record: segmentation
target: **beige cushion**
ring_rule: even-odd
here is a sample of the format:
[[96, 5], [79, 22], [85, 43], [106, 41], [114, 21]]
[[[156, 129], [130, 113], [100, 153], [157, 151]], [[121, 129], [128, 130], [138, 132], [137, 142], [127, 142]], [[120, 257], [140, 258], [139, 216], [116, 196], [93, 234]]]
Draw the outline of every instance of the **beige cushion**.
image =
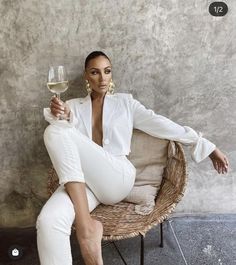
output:
[[128, 158], [135, 167], [136, 169], [136, 177], [135, 184], [133, 188], [130, 193], [124, 200], [125, 201], [137, 204], [135, 208], [136, 213], [143, 214], [143, 215], [148, 214], [152, 211], [155, 205], [155, 197], [160, 188], [163, 172], [167, 162], [168, 148], [169, 140], [160, 139], [149, 135], [141, 131], [134, 129], [131, 145], [131, 152], [128, 157]]

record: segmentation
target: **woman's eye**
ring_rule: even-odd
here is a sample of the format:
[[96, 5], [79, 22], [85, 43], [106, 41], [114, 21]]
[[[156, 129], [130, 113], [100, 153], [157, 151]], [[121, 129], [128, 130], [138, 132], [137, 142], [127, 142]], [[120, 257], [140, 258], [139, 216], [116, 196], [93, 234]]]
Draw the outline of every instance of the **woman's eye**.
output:
[[[105, 74], [110, 74], [111, 72], [111, 70], [109, 69], [107, 70], [105, 70]], [[98, 74], [98, 71], [92, 71], [91, 74], [94, 75]]]

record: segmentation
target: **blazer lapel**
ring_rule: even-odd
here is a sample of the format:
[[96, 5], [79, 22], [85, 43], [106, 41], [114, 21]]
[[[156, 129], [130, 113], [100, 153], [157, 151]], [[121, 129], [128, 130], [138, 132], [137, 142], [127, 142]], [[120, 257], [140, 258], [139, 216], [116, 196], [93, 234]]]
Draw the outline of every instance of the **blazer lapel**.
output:
[[92, 122], [92, 108], [90, 95], [88, 94], [87, 96], [80, 101], [80, 106], [79, 111], [81, 115], [81, 118], [87, 131], [87, 133], [90, 139], [92, 139], [91, 120]]
[[[114, 112], [117, 106], [118, 100], [118, 98], [114, 95], [110, 95], [106, 94], [104, 99], [103, 106], [102, 129], [103, 127], [103, 137], [106, 133], [106, 128], [108, 128], [111, 123], [111, 119]], [[79, 110], [82, 119], [88, 134], [89, 138], [92, 139], [92, 103], [91, 98], [89, 93], [83, 100], [81, 103]]]
[[103, 110], [103, 120], [102, 118], [103, 124], [103, 137], [106, 136], [107, 130], [108, 128], [112, 126], [112, 116], [113, 116], [118, 105], [118, 99], [116, 95], [112, 95], [106, 94], [105, 99], [104, 97]]

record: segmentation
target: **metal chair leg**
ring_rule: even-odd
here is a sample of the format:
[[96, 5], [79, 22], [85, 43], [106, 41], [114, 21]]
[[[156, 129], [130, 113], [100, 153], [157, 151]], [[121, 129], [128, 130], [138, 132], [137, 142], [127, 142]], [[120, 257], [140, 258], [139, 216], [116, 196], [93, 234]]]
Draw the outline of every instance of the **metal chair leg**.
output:
[[144, 265], [144, 237], [145, 236], [141, 235], [141, 240], [140, 255], [140, 265]]
[[[140, 235], [141, 237], [140, 255], [140, 265], [144, 265], [144, 236], [142, 235]], [[110, 243], [112, 243], [120, 257], [125, 265], [127, 265], [127, 264], [119, 249], [116, 245], [114, 241], [112, 241], [106, 244], [104, 244], [104, 246]]]
[[116, 245], [114, 241], [112, 241], [112, 243], [114, 246], [120, 257], [125, 265], [127, 265], [127, 264], [121, 253]]
[[159, 246], [162, 248], [163, 248], [163, 223], [164, 222], [160, 223], [160, 238], [161, 242]]

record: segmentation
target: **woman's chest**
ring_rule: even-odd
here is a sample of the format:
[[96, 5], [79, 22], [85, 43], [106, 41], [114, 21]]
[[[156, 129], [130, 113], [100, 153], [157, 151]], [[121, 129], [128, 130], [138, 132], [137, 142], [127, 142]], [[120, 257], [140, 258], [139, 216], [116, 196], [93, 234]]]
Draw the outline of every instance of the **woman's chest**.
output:
[[102, 146], [103, 130], [103, 126], [102, 121], [103, 117], [102, 112], [102, 105], [100, 104], [92, 104], [92, 122], [91, 126], [92, 132], [92, 140], [98, 144]]
[[116, 138], [118, 139], [125, 138], [131, 133], [133, 125], [133, 121], [131, 109], [129, 107], [126, 102], [114, 96], [114, 98], [106, 98], [102, 105], [96, 105], [89, 101], [84, 102], [79, 105], [77, 104], [73, 111], [75, 115], [78, 120], [77, 128], [91, 139], [95, 140], [95, 142], [101, 143], [103, 140], [103, 144], [108, 145], [112, 139]]

